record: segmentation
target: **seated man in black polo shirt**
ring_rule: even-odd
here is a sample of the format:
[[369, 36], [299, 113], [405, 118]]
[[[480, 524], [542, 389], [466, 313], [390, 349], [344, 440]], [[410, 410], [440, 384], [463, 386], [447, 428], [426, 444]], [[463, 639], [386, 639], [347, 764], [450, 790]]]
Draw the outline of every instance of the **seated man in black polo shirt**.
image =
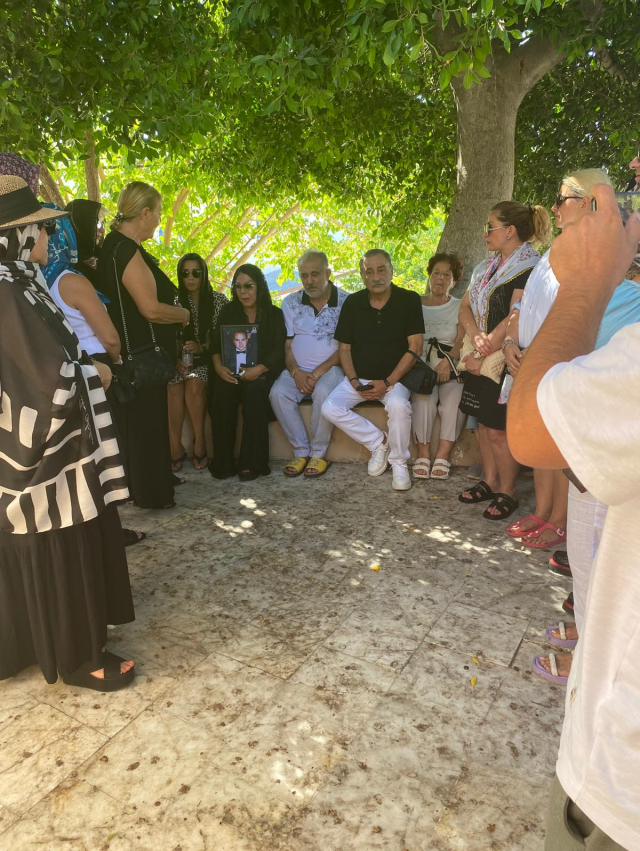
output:
[[[372, 249], [366, 252], [361, 262], [361, 273], [366, 289], [351, 294], [344, 302], [334, 337], [339, 343], [340, 361], [346, 377], [332, 392], [323, 404], [322, 415], [372, 452], [367, 468], [370, 476], [378, 476], [385, 472], [390, 462], [393, 474], [392, 488], [406, 491], [411, 485], [408, 467], [411, 420], [410, 391], [398, 382], [416, 361], [408, 349], [420, 357], [423, 347], [424, 324], [420, 295], [392, 284], [393, 270], [390, 254], [380, 249]], [[388, 434], [352, 410], [362, 400], [380, 400], [388, 413]]]

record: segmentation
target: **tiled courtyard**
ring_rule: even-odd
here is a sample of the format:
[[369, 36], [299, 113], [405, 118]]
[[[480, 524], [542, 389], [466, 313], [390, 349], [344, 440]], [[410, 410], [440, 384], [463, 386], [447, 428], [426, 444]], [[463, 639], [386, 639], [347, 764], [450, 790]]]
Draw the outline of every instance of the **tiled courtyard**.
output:
[[[133, 687], [112, 695], [47, 685], [35, 668], [0, 684], [0, 851], [367, 851], [484, 851], [488, 849], [542, 851], [545, 813], [563, 713], [564, 690], [532, 676], [529, 661], [542, 644], [545, 626], [557, 621], [568, 586], [546, 568], [548, 554], [522, 549], [503, 535], [504, 524], [482, 520], [482, 507], [461, 506], [456, 495], [469, 482], [459, 470], [446, 482], [422, 482], [407, 493], [393, 493], [390, 474], [373, 481], [363, 465], [335, 464], [320, 481], [286, 480], [278, 467], [270, 477], [250, 483], [216, 482], [207, 474], [187, 470], [188, 482], [177, 491], [178, 508], [157, 513], [123, 509], [124, 524], [148, 531], [147, 541], [128, 550], [137, 622], [110, 630], [110, 648], [136, 660], [137, 677]], [[524, 478], [521, 492], [531, 493], [531, 480]]]

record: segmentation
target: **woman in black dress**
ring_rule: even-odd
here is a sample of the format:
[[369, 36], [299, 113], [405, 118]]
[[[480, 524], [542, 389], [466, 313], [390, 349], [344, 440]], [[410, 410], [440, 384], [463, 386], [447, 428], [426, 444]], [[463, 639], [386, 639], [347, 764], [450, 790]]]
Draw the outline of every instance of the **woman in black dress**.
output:
[[[273, 383], [283, 370], [286, 333], [282, 311], [272, 303], [268, 285], [262, 271], [254, 264], [244, 264], [235, 271], [231, 286], [233, 300], [220, 311], [219, 330], [212, 343], [213, 363], [215, 371], [211, 411], [214, 451], [214, 458], [209, 469], [214, 478], [225, 479], [238, 473], [241, 480], [247, 481], [269, 473], [269, 422], [275, 419], [269, 401], [269, 393]], [[222, 363], [222, 326], [254, 325], [258, 324], [257, 343], [257, 364], [235, 371]], [[237, 464], [235, 458], [235, 450], [238, 406], [241, 402], [243, 407], [241, 447]]]
[[177, 268], [178, 280], [178, 296], [180, 304], [190, 311], [191, 321], [181, 334], [182, 347], [193, 355], [193, 365], [187, 369], [181, 365], [179, 352], [178, 368], [175, 376], [168, 385], [169, 424], [173, 472], [179, 472], [187, 454], [182, 444], [182, 431], [186, 406], [194, 433], [193, 454], [193, 464], [196, 470], [206, 469], [208, 462], [205, 435], [205, 418], [207, 403], [207, 390], [211, 360], [210, 344], [216, 332], [220, 312], [227, 303], [225, 295], [212, 289], [205, 260], [197, 253], [189, 253], [180, 258]]
[[467, 370], [460, 407], [462, 412], [476, 417], [479, 423], [478, 434], [485, 477], [477, 486], [459, 495], [460, 501], [467, 504], [492, 500], [483, 516], [490, 520], [507, 519], [517, 507], [516, 484], [519, 466], [509, 451], [506, 434], [506, 406], [498, 401], [502, 383], [480, 374], [483, 359], [502, 348], [511, 308], [521, 297], [530, 274], [541, 258], [531, 243], [544, 244], [551, 239], [551, 222], [548, 212], [541, 206], [532, 207], [516, 201], [502, 201], [490, 211], [485, 229], [485, 238], [488, 250], [494, 254], [474, 269], [469, 287], [461, 302], [459, 318], [475, 350], [464, 359]]
[[[152, 237], [160, 223], [161, 197], [155, 188], [137, 181], [129, 184], [120, 193], [117, 213], [102, 247], [99, 260], [99, 288], [110, 300], [108, 311], [121, 339], [123, 358], [131, 351], [152, 343], [152, 329], [158, 344], [173, 358], [178, 330], [190, 322], [189, 310], [174, 305], [177, 289], [141, 244]], [[134, 401], [114, 404], [114, 412], [125, 455], [131, 495], [138, 507], [149, 509], [173, 507], [175, 478], [171, 470], [166, 385], [136, 391]]]
[[20, 177], [0, 177], [0, 680], [16, 675], [24, 668], [38, 663], [48, 683], [54, 683], [59, 673], [67, 683], [108, 692], [121, 688], [134, 678], [134, 664], [104, 651], [108, 625], [133, 621], [133, 607], [122, 532], [115, 505], [128, 497], [124, 468], [103, 386], [110, 379], [108, 368], [91, 360], [50, 296], [40, 269], [47, 261], [48, 233], [56, 229], [52, 220], [67, 213], [43, 208]]

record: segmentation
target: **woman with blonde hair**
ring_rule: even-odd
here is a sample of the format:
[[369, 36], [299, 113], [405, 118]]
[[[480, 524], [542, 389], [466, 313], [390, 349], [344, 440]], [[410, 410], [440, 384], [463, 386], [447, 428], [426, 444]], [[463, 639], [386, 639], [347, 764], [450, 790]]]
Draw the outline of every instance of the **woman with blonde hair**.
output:
[[[534, 512], [507, 527], [506, 532], [510, 537], [519, 538], [529, 547], [540, 549], [563, 545], [566, 541], [568, 479], [559, 471], [535, 470], [534, 474], [536, 503]], [[520, 303], [515, 305], [509, 321], [503, 346], [509, 371], [512, 375], [516, 374], [525, 349], [529, 346], [545, 320], [555, 300], [559, 284], [549, 262], [550, 249], [543, 257], [531, 276]], [[604, 183], [611, 186], [611, 181], [604, 171], [591, 168], [576, 171], [566, 176], [562, 181], [552, 209], [557, 227], [561, 229], [568, 224], [576, 222], [590, 210], [590, 194], [594, 185]]]
[[[160, 223], [162, 200], [159, 192], [148, 184], [135, 180], [123, 189], [118, 200], [118, 210], [111, 223], [111, 231], [105, 239], [99, 258], [99, 290], [110, 298], [109, 314], [119, 334], [125, 364], [129, 353], [156, 345], [165, 352], [172, 363], [175, 359], [177, 332], [190, 322], [190, 313], [185, 307], [175, 306], [176, 288], [142, 244], [153, 236]], [[167, 405], [167, 385], [170, 375], [165, 383], [136, 390], [134, 400], [115, 404], [114, 411], [126, 460], [131, 496], [140, 508], [168, 508], [174, 505], [174, 486], [177, 480], [172, 474]]]
[[478, 418], [478, 433], [485, 479], [459, 496], [460, 501], [467, 504], [492, 500], [483, 516], [489, 520], [505, 520], [517, 509], [516, 482], [519, 466], [511, 454], [506, 440], [506, 405], [499, 404], [500, 384], [481, 374], [482, 363], [487, 356], [500, 350], [504, 340], [507, 323], [513, 304], [521, 298], [530, 275], [541, 258], [533, 243], [540, 245], [551, 241], [551, 224], [549, 214], [542, 206], [531, 206], [515, 201], [503, 201], [494, 206], [490, 212], [485, 229], [486, 245], [493, 256], [479, 264], [474, 270], [469, 288], [462, 299], [459, 318], [474, 348], [472, 353], [464, 358], [467, 373], [460, 408], [462, 412]]

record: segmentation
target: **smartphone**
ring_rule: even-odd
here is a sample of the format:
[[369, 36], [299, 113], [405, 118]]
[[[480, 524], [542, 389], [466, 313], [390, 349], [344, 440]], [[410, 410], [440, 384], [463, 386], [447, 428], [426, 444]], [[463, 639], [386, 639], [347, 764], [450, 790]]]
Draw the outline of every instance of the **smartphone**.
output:
[[[616, 192], [615, 196], [623, 221], [625, 223], [634, 212], [640, 212], [640, 192]], [[591, 198], [591, 210], [594, 211], [597, 209], [597, 203], [595, 198]]]
[[365, 384], [363, 385], [359, 385], [359, 387], [355, 389], [358, 392], [362, 392], [374, 389], [374, 385], [372, 384]]

